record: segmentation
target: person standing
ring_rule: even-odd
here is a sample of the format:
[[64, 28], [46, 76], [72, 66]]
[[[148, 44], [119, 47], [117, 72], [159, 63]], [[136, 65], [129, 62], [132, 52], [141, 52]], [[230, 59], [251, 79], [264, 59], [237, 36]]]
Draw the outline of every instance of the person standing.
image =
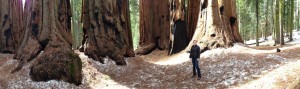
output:
[[199, 81], [201, 79], [201, 75], [200, 70], [198, 63], [198, 59], [200, 59], [200, 48], [197, 44], [197, 40], [193, 40], [193, 45], [190, 50], [189, 53], [190, 53], [189, 58], [193, 59], [192, 60], [193, 68], [193, 76], [192, 76], [193, 78], [196, 74], [197, 71], [198, 79]]

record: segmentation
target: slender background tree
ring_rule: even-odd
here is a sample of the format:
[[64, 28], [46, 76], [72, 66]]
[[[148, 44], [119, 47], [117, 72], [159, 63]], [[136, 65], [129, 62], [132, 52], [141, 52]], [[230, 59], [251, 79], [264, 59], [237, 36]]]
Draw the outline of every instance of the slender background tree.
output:
[[256, 19], [257, 17], [256, 22], [257, 20], [256, 27], [256, 46], [259, 46], [259, 0], [256, 0]]

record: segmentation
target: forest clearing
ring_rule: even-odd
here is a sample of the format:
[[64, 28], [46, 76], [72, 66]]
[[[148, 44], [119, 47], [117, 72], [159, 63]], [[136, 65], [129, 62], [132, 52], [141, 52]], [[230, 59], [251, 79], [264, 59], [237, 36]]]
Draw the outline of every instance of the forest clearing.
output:
[[[279, 47], [283, 52], [276, 52], [276, 48], [272, 47], [264, 47], [264, 49], [253, 46], [249, 46], [241, 44], [236, 44], [231, 48], [225, 49], [223, 48], [211, 50], [201, 55], [200, 66], [203, 76], [202, 80], [198, 80], [191, 78], [192, 72], [191, 70], [192, 66], [188, 54], [184, 52], [171, 56], [167, 56], [167, 52], [155, 51], [151, 54], [144, 56], [140, 56], [128, 58], [126, 60], [127, 65], [123, 66], [118, 66], [110, 59], [106, 58], [105, 64], [93, 60], [77, 50], [76, 52], [80, 57], [83, 63], [83, 81], [82, 85], [78, 86], [62, 81], [57, 81], [53, 80], [46, 82], [35, 82], [30, 79], [28, 66], [23, 68], [20, 73], [13, 75], [6, 72], [16, 66], [17, 61], [11, 60], [12, 55], [1, 54], [1, 60], [0, 73], [1, 87], [6, 88], [46, 88], [53, 87], [66, 89], [73, 88], [83, 88], [106, 89], [115, 88], [119, 89], [138, 88], [198, 88], [216, 89], [225, 88], [250, 89], [280, 89], [284, 88], [295, 89], [299, 88], [300, 80], [299, 73], [300, 75], [300, 45], [292, 42], [287, 46]], [[298, 38], [293, 42], [300, 42], [300, 38]]]
[[300, 89], [300, 0], [40, 0], [39, 0], [0, 0], [0, 89]]

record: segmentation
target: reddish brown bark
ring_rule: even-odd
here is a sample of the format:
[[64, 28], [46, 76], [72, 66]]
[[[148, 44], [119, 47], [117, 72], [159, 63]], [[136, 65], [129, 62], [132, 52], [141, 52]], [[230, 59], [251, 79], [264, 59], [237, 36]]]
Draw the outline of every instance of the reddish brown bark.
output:
[[184, 20], [185, 20], [185, 11], [186, 13], [185, 8], [185, 0], [171, 0], [170, 6], [171, 5], [170, 11], [171, 15], [170, 14], [171, 18], [171, 24], [172, 26], [174, 22], [179, 19]]
[[71, 18], [70, 1], [68, 0], [26, 0], [25, 13], [25, 33], [24, 38], [20, 47], [15, 54], [15, 59], [20, 61], [18, 65], [12, 72], [12, 73], [16, 72], [22, 68], [24, 64], [29, 62], [33, 59], [36, 59], [30, 68], [30, 75], [32, 80], [39, 81], [46, 81], [54, 79], [66, 81], [77, 85], [81, 84], [82, 77], [81, 72], [82, 64], [80, 58], [73, 51], [71, 47], [72, 42], [71, 35], [71, 25], [70, 16]]
[[18, 48], [22, 37], [23, 29], [23, 13], [22, 0], [1, 0], [0, 3], [1, 3], [0, 14], [0, 52], [5, 53], [14, 53], [14, 51]]
[[236, 11], [235, 6], [235, 0], [217, 0], [219, 1], [211, 0], [205, 0], [201, 2], [201, 10], [199, 16], [198, 23], [197, 28], [193, 37], [194, 40], [199, 40], [198, 42], [203, 49], [209, 49], [221, 47], [229, 47], [234, 45], [232, 44], [238, 42], [243, 43], [243, 41], [239, 34], [238, 27]]
[[103, 63], [103, 59], [107, 56], [113, 60], [119, 65], [123, 65], [127, 63], [123, 60], [125, 56], [134, 56], [134, 52], [133, 51], [130, 26], [129, 19], [129, 11], [128, 7], [129, 5], [128, 0], [84, 0], [83, 3], [83, 29], [85, 33], [86, 38], [87, 38], [84, 43], [84, 50], [85, 54], [94, 59]]
[[124, 18], [125, 19], [125, 23], [121, 26], [124, 28], [125, 35], [124, 36], [126, 37], [124, 37], [126, 41], [126, 44], [128, 44], [127, 50], [125, 56], [132, 57], [136, 56], [135, 55], [133, 47], [133, 42], [131, 28], [130, 21], [130, 17], [129, 4], [129, 0], [122, 0], [122, 4], [121, 6], [122, 10], [121, 10], [123, 15], [125, 16], [121, 18]]
[[169, 52], [170, 54], [174, 54], [179, 52], [185, 49], [189, 42], [187, 31], [186, 16], [185, 0], [171, 0], [170, 6], [171, 4], [170, 13], [171, 19], [170, 38], [170, 42], [171, 46]]
[[137, 55], [138, 54], [146, 54], [151, 52], [151, 50], [158, 48], [158, 49], [165, 50], [169, 47], [170, 35], [170, 20], [169, 1], [167, 0], [158, 1], [150, 0], [140, 0], [140, 37], [139, 46], [137, 50], [135, 51]]
[[187, 19], [188, 31], [187, 29], [188, 37], [189, 39], [193, 39], [192, 38], [196, 29], [199, 15], [200, 9], [200, 1], [202, 0], [188, 0], [188, 9], [187, 7], [188, 14]]

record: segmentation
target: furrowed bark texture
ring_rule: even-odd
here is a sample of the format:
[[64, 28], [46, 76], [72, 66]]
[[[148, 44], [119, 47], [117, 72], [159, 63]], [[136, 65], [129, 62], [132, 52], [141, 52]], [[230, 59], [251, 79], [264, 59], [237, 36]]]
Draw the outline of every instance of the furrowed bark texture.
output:
[[115, 61], [117, 65], [125, 65], [126, 63], [124, 59], [126, 58], [124, 57], [130, 57], [135, 56], [134, 52], [133, 51], [133, 46], [131, 33], [129, 19], [129, 4], [128, 0], [83, 0], [83, 29], [85, 33], [84, 48], [82, 51], [87, 55], [93, 59], [99, 61], [103, 63], [104, 61], [103, 59], [108, 56], [110, 58]]
[[186, 17], [185, 0], [171, 0], [171, 6], [170, 11], [171, 21], [170, 40], [170, 54], [174, 54], [179, 52], [185, 49], [187, 46], [189, 42], [189, 40], [187, 30], [187, 22], [185, 17]]
[[73, 83], [77, 85], [81, 84], [82, 77], [81, 73], [82, 65], [80, 58], [76, 55], [72, 49], [71, 28], [71, 15], [70, 0], [26, 0], [25, 13], [25, 31], [23, 40], [19, 49], [15, 54], [15, 59], [20, 61], [18, 65], [12, 72], [12, 73], [16, 72], [21, 69], [22, 69], [23, 65], [35, 59], [33, 63], [30, 68], [30, 74], [29, 74], [34, 81], [61, 80], [68, 82]]
[[24, 30], [23, 29], [23, 13], [22, 0], [1, 0], [0, 2], [1, 6], [0, 11], [0, 52], [3, 53], [14, 53], [18, 48], [22, 38]]
[[[239, 33], [238, 29], [237, 16], [235, 7], [235, 0], [202, 0], [201, 3], [200, 12], [197, 27], [193, 37], [193, 40], [198, 40], [203, 52], [204, 51], [210, 49], [221, 47], [229, 47], [233, 46], [233, 43], [237, 43], [238, 42], [243, 43], [243, 41]], [[191, 42], [188, 48], [190, 48], [192, 44], [192, 40]]]
[[157, 48], [161, 50], [166, 50], [169, 48], [170, 38], [170, 20], [169, 1], [167, 0], [156, 1], [152, 0], [140, 0], [140, 37], [139, 46], [135, 52], [137, 54], [147, 54], [149, 53], [153, 50]]

